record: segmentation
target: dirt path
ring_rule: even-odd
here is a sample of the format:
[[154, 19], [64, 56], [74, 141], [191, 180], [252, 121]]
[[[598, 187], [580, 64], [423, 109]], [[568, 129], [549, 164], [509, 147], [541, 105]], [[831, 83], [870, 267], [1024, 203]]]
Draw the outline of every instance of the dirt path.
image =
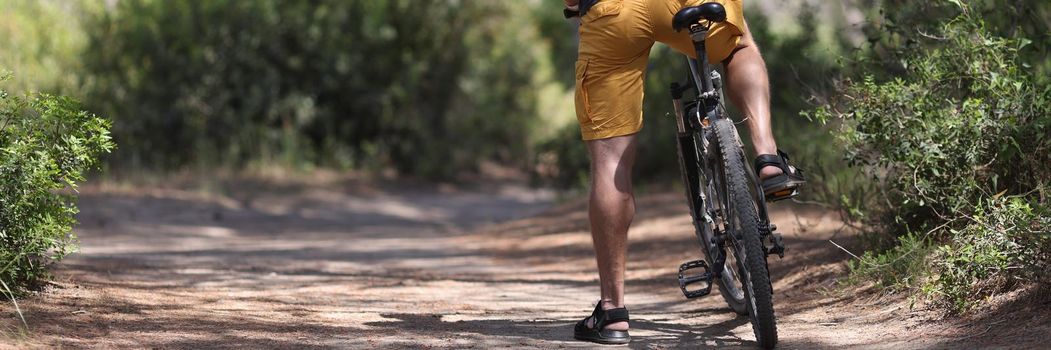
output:
[[[189, 191], [85, 188], [80, 202], [82, 251], [61, 263], [54, 287], [21, 302], [31, 333], [11, 332], [18, 320], [9, 302], [0, 307], [1, 347], [184, 348], [559, 348], [592, 347], [571, 339], [571, 324], [590, 311], [597, 294], [584, 204], [579, 200], [552, 207], [551, 196], [515, 186], [495, 186], [469, 191], [405, 185], [363, 186], [352, 181], [331, 180], [306, 184], [241, 183], [225, 195], [205, 195]], [[774, 214], [790, 250], [784, 260], [771, 259], [782, 348], [837, 348], [845, 346], [886, 348], [1035, 347], [1051, 333], [1047, 292], [1032, 288], [1004, 298], [998, 311], [959, 320], [936, 321], [932, 314], [910, 309], [906, 297], [827, 291], [843, 273], [846, 255], [827, 242], [831, 238], [850, 247], [854, 242], [833, 217], [815, 209], [782, 204]], [[678, 263], [697, 257], [687, 213], [679, 193], [642, 196], [639, 200], [640, 213], [631, 233], [628, 298], [633, 318], [633, 348], [648, 349], [713, 347], [754, 348], [748, 321], [731, 313], [717, 295], [687, 302], [678, 291], [674, 276]]]

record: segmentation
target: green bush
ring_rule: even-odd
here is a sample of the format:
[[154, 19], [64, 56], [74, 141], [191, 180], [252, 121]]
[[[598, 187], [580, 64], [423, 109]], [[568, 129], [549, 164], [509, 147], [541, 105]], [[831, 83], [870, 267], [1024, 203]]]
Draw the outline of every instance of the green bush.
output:
[[928, 258], [932, 249], [929, 237], [908, 233], [898, 238], [897, 245], [885, 251], [866, 253], [863, 259], [848, 261], [848, 267], [853, 273], [848, 277], [848, 281], [857, 284], [872, 281], [877, 287], [894, 289], [922, 283], [916, 280], [925, 278], [925, 272], [928, 267]]
[[[1021, 279], [1044, 279], [1049, 276], [1048, 211], [1051, 180], [1051, 86], [1040, 83], [1019, 54], [1030, 41], [1020, 38], [1004, 38], [991, 33], [971, 8], [961, 6], [963, 12], [933, 33], [924, 33], [924, 41], [899, 58], [902, 74], [887, 79], [869, 75], [860, 80], [847, 81], [840, 96], [814, 114], [819, 120], [841, 122], [838, 136], [845, 146], [847, 160], [853, 165], [865, 168], [885, 193], [878, 205], [867, 208], [873, 218], [880, 219], [879, 227], [898, 239], [899, 248], [866, 254], [862, 262], [854, 264], [856, 274], [878, 276], [885, 281], [899, 279], [899, 286], [921, 287], [932, 300], [961, 312], [983, 297], [1009, 288]], [[901, 268], [917, 262], [886, 263], [900, 259], [920, 259], [927, 269]]]
[[[77, 102], [69, 98], [40, 94], [24, 96], [12, 96], [0, 88], [0, 280], [4, 284], [3, 293], [12, 296], [29, 287], [46, 274], [47, 264], [62, 258], [76, 248], [72, 227], [77, 210], [73, 202], [77, 182], [84, 181], [84, 172], [96, 165], [101, 154], [110, 152], [115, 147], [109, 136], [109, 122], [83, 110]], [[8, 80], [5, 75], [0, 81]]]
[[933, 264], [932, 275], [922, 285], [923, 291], [941, 305], [957, 310], [967, 310], [988, 295], [1008, 290], [1022, 282], [1039, 281], [1048, 277], [1048, 270], [1051, 266], [1051, 240], [1048, 233], [1051, 228], [1051, 217], [1046, 203], [1030, 203], [1020, 197], [1010, 198], [992, 198], [976, 207], [971, 222], [959, 229], [950, 229], [948, 242], [939, 245], [929, 261]]
[[164, 170], [192, 166], [238, 168], [262, 162], [296, 166], [320, 165], [341, 168], [392, 168], [406, 174], [446, 179], [487, 159], [522, 166], [527, 162], [535, 111], [534, 72], [542, 50], [522, 44], [535, 41], [536, 30], [525, 13], [534, 5], [514, 2], [467, 1], [454, 5], [441, 0], [201, 1], [156, 1], [130, 0], [120, 2], [86, 21], [89, 44], [84, 54], [88, 106], [115, 119], [114, 136], [124, 147], [112, 157], [117, 168]]

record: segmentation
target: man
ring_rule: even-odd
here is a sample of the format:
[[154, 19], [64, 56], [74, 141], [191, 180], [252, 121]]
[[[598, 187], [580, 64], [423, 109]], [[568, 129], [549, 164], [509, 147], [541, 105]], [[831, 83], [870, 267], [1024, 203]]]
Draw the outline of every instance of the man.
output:
[[[576, 111], [582, 135], [591, 158], [591, 172], [589, 217], [600, 277], [601, 298], [591, 315], [577, 323], [574, 334], [577, 339], [610, 344], [626, 344], [630, 341], [627, 309], [624, 302], [624, 279], [628, 229], [635, 212], [631, 175], [637, 148], [636, 134], [642, 126], [643, 81], [650, 49], [656, 40], [694, 57], [693, 44], [687, 33], [676, 33], [671, 26], [673, 15], [685, 6], [697, 6], [705, 0], [564, 0], [567, 9], [580, 12], [579, 48], [576, 66]], [[769, 85], [765, 64], [743, 18], [741, 0], [708, 0], [721, 3], [727, 11], [727, 21], [713, 25], [705, 42], [710, 62], [723, 62], [726, 74], [726, 90], [733, 103], [744, 113], [757, 154], [756, 167], [765, 192], [769, 195], [804, 184], [801, 174], [787, 164], [785, 155], [778, 151], [771, 131]]]

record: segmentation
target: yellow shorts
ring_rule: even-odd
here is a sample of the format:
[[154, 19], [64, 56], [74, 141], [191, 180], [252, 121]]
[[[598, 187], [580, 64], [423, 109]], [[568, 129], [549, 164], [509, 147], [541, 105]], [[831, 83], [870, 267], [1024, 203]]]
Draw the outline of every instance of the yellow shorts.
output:
[[695, 50], [687, 32], [675, 32], [671, 26], [672, 18], [681, 8], [711, 1], [722, 3], [727, 11], [727, 20], [712, 27], [705, 42], [710, 62], [720, 62], [729, 56], [736, 47], [745, 27], [740, 0], [599, 0], [581, 20], [579, 31], [580, 42], [576, 70], [576, 112], [584, 141], [633, 134], [642, 128], [642, 105], [644, 93], [644, 80], [650, 49], [656, 41], [662, 42], [679, 51], [695, 58]]

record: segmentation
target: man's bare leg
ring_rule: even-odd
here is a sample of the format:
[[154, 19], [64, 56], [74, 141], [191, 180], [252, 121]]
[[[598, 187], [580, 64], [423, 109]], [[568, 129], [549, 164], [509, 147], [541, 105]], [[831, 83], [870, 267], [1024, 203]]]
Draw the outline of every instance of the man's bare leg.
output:
[[[608, 309], [624, 307], [624, 277], [626, 266], [627, 244], [627, 233], [635, 212], [635, 202], [633, 197], [631, 175], [637, 147], [636, 134], [605, 139], [586, 141], [587, 147], [591, 156], [591, 177], [589, 205], [589, 217], [594, 248], [596, 255], [600, 279], [602, 305], [603, 309]], [[618, 322], [608, 325], [605, 329], [620, 330], [628, 330], [628, 322]], [[588, 327], [593, 327], [593, 320], [589, 320]]]
[[[777, 148], [771, 127], [770, 104], [770, 90], [768, 76], [764, 61], [746, 25], [745, 24], [744, 34], [734, 52], [723, 62], [727, 76], [726, 88], [729, 96], [732, 101], [745, 115], [753, 144], [758, 155], [769, 154], [777, 154]], [[760, 170], [760, 178], [765, 179], [782, 173], [781, 169], [773, 166], [767, 166]]]

